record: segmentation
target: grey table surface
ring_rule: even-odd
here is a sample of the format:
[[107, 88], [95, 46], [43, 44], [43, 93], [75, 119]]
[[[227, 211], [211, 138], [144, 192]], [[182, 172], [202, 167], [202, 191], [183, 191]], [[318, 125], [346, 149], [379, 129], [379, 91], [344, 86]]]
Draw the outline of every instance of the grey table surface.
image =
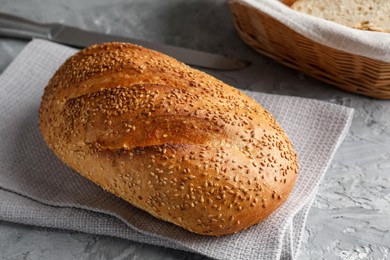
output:
[[[240, 71], [206, 71], [218, 78], [236, 87], [276, 94], [298, 96], [324, 100], [354, 108], [355, 114], [350, 131], [337, 153], [322, 183], [308, 218], [300, 259], [390, 259], [390, 101], [377, 100], [348, 93], [316, 80], [281, 65], [255, 52], [241, 41], [236, 32], [225, 0], [168, 0], [164, 1], [142, 0], [83, 0], [0, 0], [0, 11], [17, 15], [40, 22], [61, 22], [81, 28], [153, 41], [157, 41], [247, 59], [253, 63], [251, 67]], [[70, 231], [47, 229], [0, 221], [0, 259], [207, 259], [200, 255], [143, 244], [116, 238], [86, 234]], [[4, 70], [23, 48], [27, 42], [9, 39], [0, 38], [0, 72]]]

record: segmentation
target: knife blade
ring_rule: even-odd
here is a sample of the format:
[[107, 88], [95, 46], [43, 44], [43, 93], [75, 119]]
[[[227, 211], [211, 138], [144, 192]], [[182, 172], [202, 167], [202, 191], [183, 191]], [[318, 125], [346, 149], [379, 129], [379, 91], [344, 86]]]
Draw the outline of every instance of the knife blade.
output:
[[246, 61], [234, 58], [230, 58], [201, 51], [195, 50], [159, 43], [141, 40], [95, 32], [88, 31], [73, 27], [57, 23], [42, 24], [9, 14], [0, 13], [0, 36], [23, 39], [40, 38], [75, 47], [82, 48], [95, 44], [105, 42], [127, 42], [135, 44], [164, 53], [177, 59], [187, 64], [209, 69], [226, 70], [231, 70], [242, 69], [248, 66], [250, 63]]

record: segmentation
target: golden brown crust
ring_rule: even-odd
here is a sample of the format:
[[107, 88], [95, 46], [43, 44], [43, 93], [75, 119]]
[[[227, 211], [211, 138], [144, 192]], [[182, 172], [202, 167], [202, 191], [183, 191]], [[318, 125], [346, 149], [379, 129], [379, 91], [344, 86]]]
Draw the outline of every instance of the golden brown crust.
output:
[[206, 74], [191, 68], [163, 54], [134, 45], [122, 43], [108, 43], [89, 47], [79, 52], [67, 60], [59, 69], [46, 87], [40, 110], [40, 128], [45, 141], [61, 160], [87, 178], [114, 194], [157, 217], [175, 224], [196, 233], [216, 236], [234, 233], [260, 222], [284, 202], [294, 185], [297, 174], [297, 160], [292, 145], [273, 117], [253, 100], [241, 92]]
[[298, 0], [284, 0], [282, 1], [285, 5], [290, 6], [296, 2]]

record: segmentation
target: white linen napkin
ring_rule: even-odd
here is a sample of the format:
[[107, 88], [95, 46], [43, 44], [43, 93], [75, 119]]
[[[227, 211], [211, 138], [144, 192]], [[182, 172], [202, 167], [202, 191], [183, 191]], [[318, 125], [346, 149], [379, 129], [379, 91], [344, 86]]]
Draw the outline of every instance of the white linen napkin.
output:
[[259, 102], [275, 116], [294, 144], [299, 158], [299, 176], [292, 193], [284, 204], [265, 221], [237, 234], [214, 238], [194, 234], [166, 222], [159, 220], [104, 191], [63, 164], [47, 147], [41, 137], [38, 127], [38, 110], [44, 87], [57, 69], [76, 50], [40, 39], [31, 41], [0, 77], [0, 219], [13, 222], [113, 236], [156, 245], [195, 252], [217, 259], [270, 259], [297, 258], [307, 215], [321, 180], [327, 169], [336, 150], [347, 133], [352, 117], [352, 109], [324, 102], [294, 97], [271, 95], [247, 91], [247, 93]]
[[281, 0], [229, 0], [232, 2], [237, 2], [254, 8], [270, 16], [302, 35], [316, 42], [341, 51], [374, 59], [390, 63], [390, 33], [366, 31], [351, 28], [317, 17], [298, 12], [293, 10], [281, 2]]

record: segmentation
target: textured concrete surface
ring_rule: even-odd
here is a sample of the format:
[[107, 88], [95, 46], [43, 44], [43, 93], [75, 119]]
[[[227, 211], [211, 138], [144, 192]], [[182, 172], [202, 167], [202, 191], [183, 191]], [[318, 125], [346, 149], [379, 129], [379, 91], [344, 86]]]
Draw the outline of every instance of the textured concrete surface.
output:
[[[390, 259], [390, 101], [380, 101], [347, 93], [280, 65], [269, 59], [254, 52], [239, 39], [234, 29], [225, 0], [170, 0], [163, 1], [141, 0], [116, 0], [112, 1], [96, 0], [81, 1], [77, 0], [62, 1], [58, 0], [0, 0], [0, 11], [16, 14], [41, 22], [61, 22], [87, 29], [173, 44], [233, 56], [241, 57], [254, 62], [251, 67], [241, 71], [224, 72], [206, 71], [234, 86], [270, 93], [308, 97], [332, 102], [355, 108], [355, 114], [350, 133], [338, 151], [333, 162], [320, 187], [319, 192], [309, 215], [300, 259]], [[0, 258], [7, 259], [206, 259], [199, 255], [131, 242], [121, 239], [33, 227], [0, 221]], [[27, 43], [21, 41], [0, 38], [0, 72], [4, 69]]]

